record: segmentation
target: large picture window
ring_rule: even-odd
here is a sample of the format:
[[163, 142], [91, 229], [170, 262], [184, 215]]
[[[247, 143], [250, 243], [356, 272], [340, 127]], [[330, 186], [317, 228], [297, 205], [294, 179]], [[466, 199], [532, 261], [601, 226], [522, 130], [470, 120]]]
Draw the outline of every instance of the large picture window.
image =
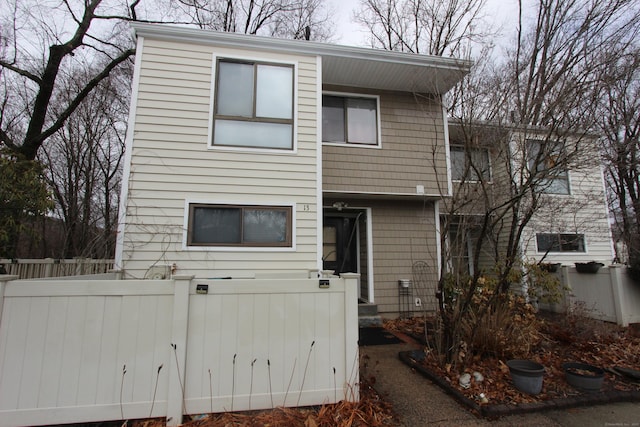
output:
[[237, 61], [220, 59], [217, 63], [213, 134], [213, 145], [278, 149], [293, 149], [293, 104], [294, 66], [288, 65]]
[[538, 233], [536, 236], [538, 252], [540, 253], [555, 252], [585, 252], [584, 234], [558, 233]]
[[491, 177], [488, 149], [469, 148], [468, 155], [463, 146], [452, 145], [450, 148], [450, 155], [452, 174], [452, 179], [459, 181], [490, 181]]
[[187, 235], [187, 246], [231, 246], [254, 247], [292, 247], [292, 208], [288, 206], [251, 206], [200, 204], [190, 204]]
[[323, 142], [368, 145], [379, 145], [378, 130], [378, 117], [377, 98], [358, 97], [331, 95], [323, 95], [323, 111], [322, 138]]

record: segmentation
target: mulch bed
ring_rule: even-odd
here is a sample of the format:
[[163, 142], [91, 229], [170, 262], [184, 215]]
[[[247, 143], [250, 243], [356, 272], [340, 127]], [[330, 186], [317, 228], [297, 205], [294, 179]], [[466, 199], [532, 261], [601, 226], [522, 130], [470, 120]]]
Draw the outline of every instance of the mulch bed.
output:
[[[545, 337], [538, 348], [532, 353], [530, 359], [543, 365], [545, 369], [542, 392], [537, 395], [531, 395], [518, 391], [513, 385], [505, 359], [494, 357], [475, 357], [463, 371], [469, 373], [480, 372], [485, 379], [477, 384], [472, 378], [469, 389], [459, 386], [460, 373], [437, 362], [435, 357], [422, 338], [424, 333], [420, 326], [425, 322], [419, 319], [414, 322], [406, 320], [387, 326], [394, 331], [420, 339], [427, 350], [402, 351], [399, 356], [402, 361], [435, 383], [474, 413], [487, 418], [545, 410], [624, 401], [640, 401], [640, 383], [617, 373], [611, 368], [617, 367], [640, 370], [640, 335], [637, 328], [620, 328], [614, 325], [589, 319], [567, 324], [567, 319], [553, 315], [546, 315], [544, 328], [542, 332]], [[576, 389], [567, 383], [562, 365], [566, 362], [582, 362], [603, 368], [606, 372], [602, 389], [596, 393]], [[481, 392], [487, 400], [484, 404], [480, 397]]]

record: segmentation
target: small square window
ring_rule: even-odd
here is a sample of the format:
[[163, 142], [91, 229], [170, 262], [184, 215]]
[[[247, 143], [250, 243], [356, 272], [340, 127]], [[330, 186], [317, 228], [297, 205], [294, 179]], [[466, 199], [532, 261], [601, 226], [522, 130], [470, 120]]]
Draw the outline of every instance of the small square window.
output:
[[366, 97], [357, 97], [330, 95], [323, 95], [323, 119], [322, 136], [323, 142], [365, 145], [378, 145], [379, 141], [378, 134], [378, 114], [377, 99]]
[[292, 208], [287, 206], [249, 206], [190, 204], [187, 235], [187, 246], [231, 246], [254, 247], [292, 247]]

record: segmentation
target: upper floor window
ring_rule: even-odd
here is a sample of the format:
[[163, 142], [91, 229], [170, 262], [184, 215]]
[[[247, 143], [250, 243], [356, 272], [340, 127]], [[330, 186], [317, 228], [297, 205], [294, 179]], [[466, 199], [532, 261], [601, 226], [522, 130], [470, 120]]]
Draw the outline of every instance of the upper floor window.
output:
[[239, 61], [224, 59], [218, 59], [217, 64], [212, 145], [277, 149], [293, 149], [293, 102], [294, 66], [288, 65]]
[[527, 141], [527, 160], [530, 173], [536, 175], [537, 186], [545, 193], [556, 194], [569, 194], [569, 179], [566, 167], [562, 164], [564, 156], [564, 145], [559, 142], [547, 142], [532, 140]]
[[538, 252], [542, 253], [553, 252], [585, 252], [584, 234], [558, 233], [537, 233], [536, 237]]
[[323, 95], [323, 109], [322, 138], [323, 142], [365, 145], [375, 146], [379, 144], [378, 129], [378, 105], [377, 98], [334, 95]]
[[194, 203], [189, 205], [189, 213], [187, 231], [187, 246], [230, 246], [253, 247], [292, 247], [292, 206], [257, 206], [204, 204]]
[[491, 177], [490, 168], [488, 149], [473, 148], [469, 148], [466, 152], [463, 146], [452, 145], [450, 148], [450, 154], [452, 179], [459, 181], [490, 181]]

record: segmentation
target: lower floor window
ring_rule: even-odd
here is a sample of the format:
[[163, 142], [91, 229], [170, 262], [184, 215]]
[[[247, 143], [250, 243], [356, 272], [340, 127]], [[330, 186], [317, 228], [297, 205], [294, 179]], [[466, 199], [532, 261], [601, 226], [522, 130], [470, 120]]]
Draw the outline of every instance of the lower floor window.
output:
[[558, 233], [538, 233], [536, 236], [538, 252], [585, 252], [584, 234]]
[[288, 206], [254, 206], [232, 205], [196, 204], [190, 204], [187, 235], [187, 246], [230, 246], [253, 247], [292, 247], [292, 208]]

